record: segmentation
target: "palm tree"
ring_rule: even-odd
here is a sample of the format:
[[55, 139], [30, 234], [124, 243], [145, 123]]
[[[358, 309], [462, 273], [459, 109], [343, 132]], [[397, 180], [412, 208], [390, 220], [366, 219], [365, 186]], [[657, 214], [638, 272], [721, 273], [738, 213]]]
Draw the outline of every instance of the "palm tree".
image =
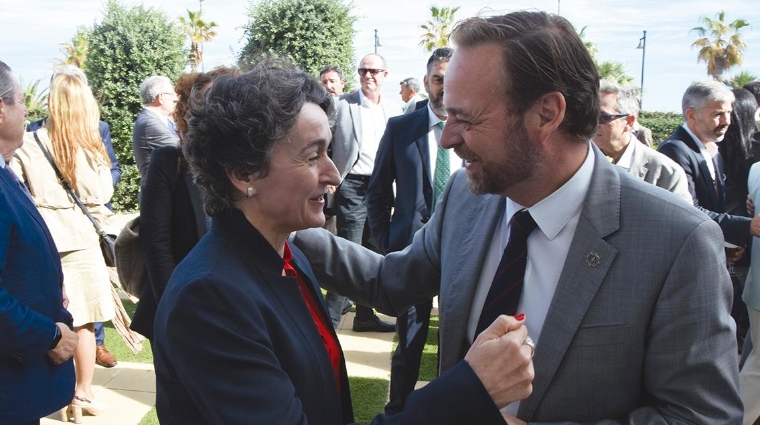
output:
[[39, 79], [25, 86], [21, 80], [23, 88], [25, 105], [29, 113], [27, 120], [29, 123], [45, 117], [47, 114], [47, 87], [40, 92], [39, 91], [40, 79]]
[[714, 20], [704, 16], [701, 18], [704, 25], [691, 29], [699, 34], [700, 38], [691, 45], [700, 49], [698, 55], [698, 62], [705, 62], [707, 66], [707, 74], [712, 76], [715, 80], [723, 81], [723, 72], [742, 63], [742, 51], [747, 47], [738, 31], [750, 24], [744, 19], [738, 19], [726, 24], [724, 11], [720, 11]]
[[73, 65], [79, 67], [80, 69], [84, 69], [87, 55], [88, 53], [88, 33], [86, 28], [80, 27], [71, 41], [60, 44], [60, 50], [65, 55], [64, 59], [58, 62], [58, 65]]
[[742, 71], [727, 80], [727, 84], [734, 88], [741, 88], [745, 85], [752, 82], [759, 81], [758, 77], [751, 73], [746, 71]]
[[593, 60], [596, 60], [596, 56], [598, 52], [598, 50], [595, 43], [591, 41], [585, 40], [585, 31], [589, 26], [584, 26], [580, 31], [576, 31], [580, 39], [581, 39], [590, 55]]
[[207, 22], [202, 19], [202, 11], [194, 12], [187, 10], [188, 15], [187, 18], [183, 17], [178, 18], [183, 27], [184, 32], [188, 37], [190, 41], [190, 50], [188, 56], [188, 61], [193, 72], [197, 69], [198, 65], [203, 63], [203, 54], [202, 47], [203, 43], [210, 41], [218, 35], [214, 29], [219, 26], [213, 21]]
[[450, 8], [446, 7], [439, 8], [435, 6], [431, 6], [432, 19], [426, 24], [419, 26], [423, 31], [419, 45], [423, 47], [427, 52], [431, 52], [437, 48], [443, 47], [447, 47], [452, 25], [454, 22], [454, 15], [459, 9], [459, 7]]
[[625, 68], [622, 63], [614, 61], [610, 61], [598, 62], [595, 60], [596, 65], [601, 79], [604, 79], [617, 82], [618, 84], [625, 85], [629, 84], [634, 78], [627, 74]]

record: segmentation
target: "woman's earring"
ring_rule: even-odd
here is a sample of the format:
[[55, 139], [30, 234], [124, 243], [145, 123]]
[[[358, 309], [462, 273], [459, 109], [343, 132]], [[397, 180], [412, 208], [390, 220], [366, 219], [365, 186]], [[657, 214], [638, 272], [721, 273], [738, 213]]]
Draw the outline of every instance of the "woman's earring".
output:
[[247, 189], [247, 197], [250, 198], [253, 196], [253, 188], [249, 186]]

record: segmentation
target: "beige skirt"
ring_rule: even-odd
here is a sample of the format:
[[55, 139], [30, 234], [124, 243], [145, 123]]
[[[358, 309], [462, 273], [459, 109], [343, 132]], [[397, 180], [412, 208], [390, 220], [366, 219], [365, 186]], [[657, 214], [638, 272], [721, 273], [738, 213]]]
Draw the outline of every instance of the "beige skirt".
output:
[[99, 247], [60, 253], [64, 279], [64, 288], [69, 300], [68, 310], [72, 314], [75, 327], [95, 322], [104, 322], [112, 319], [115, 315], [114, 302], [111, 293], [111, 284], [109, 280], [108, 271]]

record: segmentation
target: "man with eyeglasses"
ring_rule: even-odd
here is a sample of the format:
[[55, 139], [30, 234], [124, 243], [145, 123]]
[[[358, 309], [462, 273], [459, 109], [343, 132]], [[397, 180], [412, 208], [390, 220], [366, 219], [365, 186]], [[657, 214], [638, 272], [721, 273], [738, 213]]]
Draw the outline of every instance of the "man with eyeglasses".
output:
[[632, 175], [637, 178], [672, 192], [684, 199], [687, 203], [692, 204], [692, 199], [689, 193], [685, 175], [682, 169], [668, 157], [638, 142], [633, 133], [633, 129], [639, 110], [636, 90], [632, 87], [623, 87], [613, 81], [601, 80], [600, 85], [600, 105], [601, 109], [597, 134], [593, 137], [593, 141], [608, 158], [613, 163], [625, 169]]
[[[343, 180], [335, 194], [335, 209], [337, 220], [337, 235], [358, 244], [372, 247], [367, 221], [367, 210], [363, 200], [374, 168], [375, 158], [388, 118], [402, 114], [401, 106], [381, 95], [381, 87], [388, 74], [385, 59], [377, 54], [368, 54], [361, 59], [358, 71], [361, 87], [359, 91], [341, 96], [336, 104], [337, 112], [332, 143], [332, 158]], [[356, 314], [352, 328], [356, 332], [395, 332], [394, 324], [380, 320], [369, 306], [356, 305]], [[328, 300], [328, 308], [332, 319], [339, 318], [346, 301], [344, 297], [331, 296]]]
[[141, 178], [144, 178], [148, 168], [152, 151], [160, 146], [176, 146], [179, 140], [174, 127], [174, 122], [169, 118], [175, 109], [178, 97], [169, 78], [164, 76], [150, 76], [144, 80], [139, 89], [140, 96], [143, 102], [143, 108], [137, 118], [133, 128], [132, 143], [133, 153]]
[[[682, 107], [685, 123], [679, 127], [658, 147], [658, 151], [675, 161], [685, 172], [689, 189], [694, 205], [720, 225], [726, 242], [734, 247], [743, 247], [747, 242], [749, 235], [760, 236], [760, 215], [753, 218], [727, 214], [726, 209], [725, 176], [722, 159], [717, 144], [722, 141], [731, 122], [732, 104], [735, 98], [730, 89], [721, 82], [713, 81], [696, 81], [688, 87], [682, 99]], [[742, 253], [734, 253], [740, 258]]]

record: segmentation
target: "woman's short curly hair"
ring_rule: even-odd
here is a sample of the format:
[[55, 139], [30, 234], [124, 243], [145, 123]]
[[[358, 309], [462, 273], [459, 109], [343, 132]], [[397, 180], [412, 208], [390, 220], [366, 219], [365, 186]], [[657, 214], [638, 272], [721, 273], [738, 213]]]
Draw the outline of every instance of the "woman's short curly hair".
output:
[[249, 72], [238, 75], [222, 75], [215, 79], [210, 89], [201, 98], [191, 97], [186, 141], [184, 150], [196, 183], [203, 195], [206, 212], [210, 217], [232, 207], [234, 190], [226, 172], [231, 171], [263, 177], [267, 174], [271, 154], [275, 145], [285, 138], [295, 125], [303, 105], [308, 102], [316, 104], [332, 119], [334, 108], [330, 95], [315, 78], [281, 60], [269, 59], [256, 64]]

